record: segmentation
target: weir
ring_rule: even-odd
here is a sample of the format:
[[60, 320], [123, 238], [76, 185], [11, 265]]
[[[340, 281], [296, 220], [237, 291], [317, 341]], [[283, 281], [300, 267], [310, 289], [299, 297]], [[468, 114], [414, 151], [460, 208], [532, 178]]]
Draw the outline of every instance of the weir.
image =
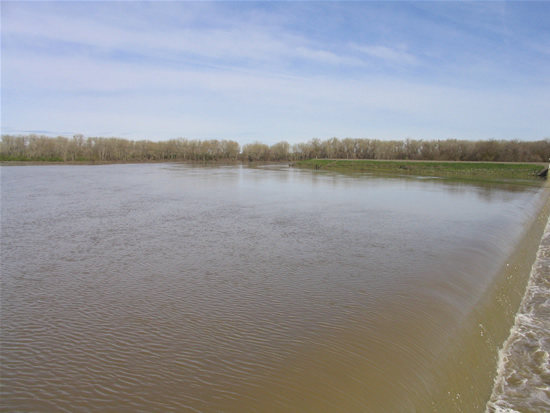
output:
[[[420, 406], [420, 411], [443, 412], [484, 412], [492, 392], [499, 364], [499, 351], [507, 339], [521, 304], [543, 234], [550, 215], [550, 187], [544, 188], [545, 194], [542, 205], [537, 206], [539, 212], [528, 227], [515, 250], [503, 264], [495, 279], [461, 327], [462, 332], [458, 333], [447, 354], [441, 357], [439, 362], [435, 362], [437, 370], [431, 400], [431, 406], [426, 405]], [[491, 412], [503, 412], [503, 410], [491, 410]]]
[[498, 371], [492, 395], [487, 407], [486, 413], [494, 413], [544, 411], [550, 410], [550, 401], [547, 396], [550, 389], [550, 371], [548, 362], [550, 351], [550, 309], [547, 304], [550, 297], [550, 286], [548, 282], [550, 274], [550, 220], [549, 220], [534, 263], [527, 289], [509, 336], [500, 351]]
[[550, 164], [547, 166], [536, 175], [543, 178], [547, 178], [548, 174], [548, 169], [549, 171]]
[[[462, 337], [462, 349], [452, 355], [448, 361], [453, 366], [450, 372], [450, 386], [446, 387], [447, 395], [441, 394], [445, 399], [440, 408], [434, 408], [433, 411], [444, 412], [450, 411], [465, 412], [484, 411], [493, 389], [499, 367], [499, 353], [508, 338], [525, 295], [539, 247], [550, 217], [550, 188], [546, 185], [543, 204], [539, 206], [539, 212], [526, 231], [513, 254], [506, 260], [494, 281], [470, 316], [467, 327], [470, 331]], [[490, 412], [513, 412], [516, 410], [490, 410]], [[472, 383], [468, 386], [463, 377], [469, 377]], [[501, 370], [499, 374], [507, 374]], [[456, 343], [459, 349], [461, 344]]]

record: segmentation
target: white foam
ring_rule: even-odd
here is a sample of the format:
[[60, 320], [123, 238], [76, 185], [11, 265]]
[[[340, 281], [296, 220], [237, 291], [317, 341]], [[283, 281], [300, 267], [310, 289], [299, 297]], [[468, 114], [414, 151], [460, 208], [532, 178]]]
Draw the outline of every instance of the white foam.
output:
[[550, 389], [547, 376], [550, 371], [549, 365], [550, 339], [550, 319], [549, 314], [550, 298], [550, 220], [549, 218], [538, 252], [536, 260], [532, 268], [528, 285], [514, 324], [510, 331], [510, 335], [499, 352], [499, 361], [492, 395], [486, 407], [486, 413], [518, 413], [524, 409], [550, 411], [550, 400], [548, 396]]
[[492, 408], [491, 412], [496, 413], [522, 413], [518, 411], [511, 408], [500, 407], [496, 406], [491, 406]]

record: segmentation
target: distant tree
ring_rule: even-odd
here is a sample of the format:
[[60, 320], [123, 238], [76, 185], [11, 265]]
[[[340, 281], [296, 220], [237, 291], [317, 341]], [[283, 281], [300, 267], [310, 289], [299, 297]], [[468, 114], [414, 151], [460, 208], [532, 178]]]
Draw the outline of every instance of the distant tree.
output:
[[268, 161], [270, 157], [269, 158], [270, 153], [270, 149], [268, 145], [257, 142], [252, 143], [243, 146], [242, 155], [243, 160], [251, 162], [256, 161]]
[[234, 160], [238, 159], [238, 157], [240, 153], [240, 146], [236, 141], [228, 140], [223, 140], [221, 143], [222, 150], [223, 156], [226, 159], [230, 159]]
[[270, 160], [277, 161], [288, 161], [290, 158], [290, 148], [291, 148], [289, 143], [285, 141], [281, 141], [271, 146], [270, 151]]
[[467, 141], [454, 139], [442, 140], [415, 140], [411, 139], [386, 141], [374, 139], [332, 138], [322, 141], [317, 138], [292, 145], [285, 141], [278, 142], [270, 147], [260, 142], [255, 142], [241, 147], [237, 142], [229, 140], [190, 140], [182, 138], [157, 142], [146, 140], [134, 141], [117, 138], [90, 137], [86, 139], [80, 134], [74, 135], [71, 139], [61, 136], [54, 138], [41, 135], [32, 134], [28, 135], [2, 135], [0, 143], [0, 160], [59, 160], [126, 161], [171, 160], [212, 161], [224, 159], [255, 161], [284, 161], [317, 158], [364, 159], [408, 159], [468, 161], [546, 162], [550, 156], [550, 138], [536, 141], [504, 140]]

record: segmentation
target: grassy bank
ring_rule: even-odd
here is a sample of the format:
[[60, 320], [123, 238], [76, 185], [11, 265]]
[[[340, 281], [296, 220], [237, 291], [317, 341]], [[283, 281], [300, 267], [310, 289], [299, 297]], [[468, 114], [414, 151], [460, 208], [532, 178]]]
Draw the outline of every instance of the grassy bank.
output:
[[472, 177], [476, 176], [483, 177], [522, 178], [534, 177], [548, 165], [540, 163], [504, 163], [482, 162], [457, 162], [407, 161], [355, 160], [311, 159], [294, 163], [294, 166], [299, 167], [348, 172], [387, 173], [429, 176], [441, 176]]

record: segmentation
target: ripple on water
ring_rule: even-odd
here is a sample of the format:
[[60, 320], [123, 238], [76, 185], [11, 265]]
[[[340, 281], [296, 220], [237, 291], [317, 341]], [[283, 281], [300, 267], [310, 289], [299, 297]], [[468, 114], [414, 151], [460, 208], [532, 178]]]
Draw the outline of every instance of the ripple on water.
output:
[[335, 411], [413, 411], [428, 402], [433, 382], [432, 362], [443, 353], [464, 315], [478, 293], [479, 283], [489, 284], [495, 261], [510, 247], [505, 239], [516, 236], [524, 220], [509, 211], [526, 210], [538, 192], [511, 192], [505, 189], [408, 180], [388, 180], [369, 177], [353, 178], [283, 170], [146, 165], [94, 167], [13, 168], [2, 172], [2, 410], [9, 411]]

